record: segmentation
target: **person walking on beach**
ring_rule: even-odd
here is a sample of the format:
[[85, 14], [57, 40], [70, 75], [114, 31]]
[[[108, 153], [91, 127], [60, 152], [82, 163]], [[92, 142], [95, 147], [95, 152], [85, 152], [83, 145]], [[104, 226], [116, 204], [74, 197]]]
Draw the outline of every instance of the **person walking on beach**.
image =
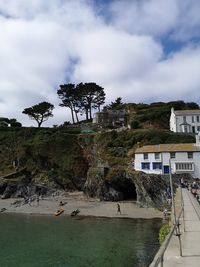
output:
[[39, 206], [39, 195], [37, 195], [37, 200], [36, 198], [37, 202], [37, 206]]
[[117, 214], [120, 213], [121, 215], [121, 208], [119, 203], [117, 203]]

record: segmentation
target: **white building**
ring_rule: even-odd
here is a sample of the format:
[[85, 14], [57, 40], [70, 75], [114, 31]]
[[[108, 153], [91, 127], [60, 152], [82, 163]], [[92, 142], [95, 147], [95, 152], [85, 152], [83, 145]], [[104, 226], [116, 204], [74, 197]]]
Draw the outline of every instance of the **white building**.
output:
[[171, 165], [171, 169], [172, 173], [189, 173], [195, 178], [200, 178], [200, 137], [199, 133], [196, 137], [196, 143], [192, 144], [165, 144], [144, 146], [136, 149], [135, 154], [135, 163], [134, 161], [135, 170], [153, 174], [168, 174], [170, 169], [170, 163]]
[[174, 132], [192, 133], [196, 133], [200, 132], [200, 110], [176, 110], [175, 112], [174, 108], [171, 109], [170, 124], [170, 130]]

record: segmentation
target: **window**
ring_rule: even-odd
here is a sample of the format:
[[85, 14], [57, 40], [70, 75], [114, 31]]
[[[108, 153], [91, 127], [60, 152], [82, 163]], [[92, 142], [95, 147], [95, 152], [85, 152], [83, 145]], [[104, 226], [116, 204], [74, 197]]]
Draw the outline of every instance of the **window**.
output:
[[194, 116], [192, 116], [192, 123], [194, 123]]
[[160, 154], [161, 153], [157, 152], [155, 154], [155, 159], [160, 159]]
[[148, 159], [148, 153], [144, 153], [144, 155], [143, 153], [144, 159]]
[[158, 170], [162, 169], [162, 163], [160, 162], [153, 162], [153, 169], [155, 170], [156, 169], [160, 169]]
[[196, 121], [199, 122], [199, 115], [196, 116]]
[[186, 123], [186, 116], [183, 116], [183, 123]]
[[178, 171], [193, 171], [194, 170], [192, 161], [191, 163], [177, 163], [175, 164], [177, 172]]
[[197, 126], [197, 131], [200, 132], [200, 126]]
[[192, 159], [193, 157], [193, 152], [188, 152], [188, 159]]
[[176, 158], [176, 153], [175, 152], [171, 152], [170, 155], [171, 160], [172, 158]]
[[150, 163], [144, 162], [141, 163], [141, 168], [144, 170], [145, 169], [149, 170], [150, 168]]

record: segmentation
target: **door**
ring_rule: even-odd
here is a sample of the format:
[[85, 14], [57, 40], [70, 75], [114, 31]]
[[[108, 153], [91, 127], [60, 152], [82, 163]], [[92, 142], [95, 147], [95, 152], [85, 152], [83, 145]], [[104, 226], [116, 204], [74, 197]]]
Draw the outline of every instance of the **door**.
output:
[[168, 165], [164, 165], [164, 174], [169, 174], [169, 166]]

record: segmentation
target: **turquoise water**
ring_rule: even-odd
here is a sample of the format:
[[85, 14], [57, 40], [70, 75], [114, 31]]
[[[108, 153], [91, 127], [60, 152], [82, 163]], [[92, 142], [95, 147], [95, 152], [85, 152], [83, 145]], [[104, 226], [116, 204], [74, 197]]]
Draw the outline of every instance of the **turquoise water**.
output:
[[0, 217], [0, 266], [5, 267], [101, 267], [141, 267], [148, 266], [152, 260], [159, 246], [158, 241], [158, 232], [162, 222], [159, 220], [146, 220], [136, 219], [132, 220], [124, 219], [81, 218], [77, 217], [75, 218], [64, 216], [58, 217], [25, 215], [1, 214]]

